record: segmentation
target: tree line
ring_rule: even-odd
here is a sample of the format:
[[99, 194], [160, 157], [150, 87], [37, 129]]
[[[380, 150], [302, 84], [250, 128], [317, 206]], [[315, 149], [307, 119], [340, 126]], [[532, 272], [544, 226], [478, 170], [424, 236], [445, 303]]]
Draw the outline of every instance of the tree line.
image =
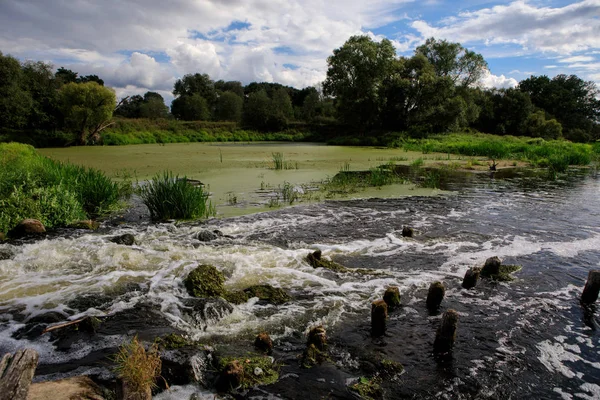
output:
[[327, 59], [328, 67], [326, 79], [319, 87], [295, 88], [276, 83], [256, 82], [245, 85], [238, 81], [212, 80], [209, 75], [200, 73], [188, 74], [174, 82], [172, 107], [167, 107], [162, 96], [156, 91], [124, 98], [117, 104], [113, 91], [96, 75], [83, 76], [62, 67], [55, 72], [50, 64], [30, 61], [22, 63], [10, 56], [0, 55], [0, 128], [25, 131], [70, 132], [83, 144], [97, 141], [102, 130], [109, 126], [111, 117], [156, 119], [167, 118], [188, 121], [202, 120], [235, 122], [246, 128], [262, 131], [285, 130], [291, 122], [336, 126], [339, 133], [373, 137], [388, 132], [405, 132], [414, 137], [422, 137], [428, 134], [462, 131], [472, 129], [493, 134], [539, 137], [547, 139], [565, 138], [578, 142], [600, 139], [599, 119], [600, 111], [599, 91], [594, 82], [583, 80], [575, 75], [533, 76], [521, 81], [515, 89], [484, 89], [480, 84], [489, 67], [482, 55], [464, 48], [461, 44], [432, 38], [417, 48], [411, 57], [398, 57], [392, 43], [386, 39], [377, 42], [366, 36], [352, 36]]

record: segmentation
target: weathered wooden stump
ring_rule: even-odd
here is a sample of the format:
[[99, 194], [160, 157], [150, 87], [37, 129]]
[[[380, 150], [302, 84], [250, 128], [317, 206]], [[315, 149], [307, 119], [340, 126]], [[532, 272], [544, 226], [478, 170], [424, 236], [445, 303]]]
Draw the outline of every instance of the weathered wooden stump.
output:
[[458, 321], [458, 313], [454, 310], [450, 309], [444, 313], [439, 327], [436, 333], [436, 337], [434, 343], [434, 353], [439, 354], [449, 353], [452, 349], [456, 338], [456, 333]]
[[0, 400], [26, 400], [29, 390], [38, 362], [39, 356], [37, 352], [31, 349], [23, 349], [17, 351], [14, 355], [10, 354], [5, 354], [0, 361]]
[[312, 328], [309, 332], [307, 342], [307, 346], [314, 345], [316, 349], [320, 351], [324, 351], [327, 346], [327, 340], [326, 331], [323, 326], [317, 326]]
[[271, 354], [273, 349], [273, 344], [272, 340], [267, 332], [260, 332], [256, 337], [254, 342], [254, 346], [260, 351], [267, 354]]
[[498, 275], [500, 271], [500, 267], [502, 263], [499, 257], [495, 256], [491, 257], [486, 260], [484, 266], [480, 272], [481, 276], [484, 277], [490, 277], [494, 275]]
[[373, 337], [377, 337], [385, 335], [386, 326], [386, 322], [388, 314], [388, 306], [384, 300], [377, 300], [372, 303], [371, 314], [371, 333]]
[[238, 387], [242, 384], [244, 377], [244, 368], [238, 360], [233, 360], [226, 365], [222, 372], [217, 386], [220, 390], [227, 391], [234, 389]]
[[405, 237], [410, 237], [412, 238], [414, 234], [414, 229], [410, 227], [404, 226], [402, 230], [402, 236]]
[[480, 274], [481, 270], [479, 267], [475, 267], [467, 270], [464, 277], [462, 284], [462, 288], [469, 289], [475, 287], [478, 281]]
[[383, 296], [383, 299], [387, 305], [390, 310], [391, 310], [400, 306], [401, 305], [399, 288], [395, 286], [391, 286], [386, 289], [386, 290]]
[[445, 289], [444, 284], [438, 281], [431, 284], [429, 288], [428, 295], [426, 300], [426, 304], [427, 308], [431, 311], [436, 311], [440, 306], [443, 299], [445, 295]]
[[600, 291], [600, 270], [591, 270], [589, 272], [587, 281], [582, 294], [581, 299], [582, 303], [587, 304], [591, 304], [595, 302], [598, 298]]

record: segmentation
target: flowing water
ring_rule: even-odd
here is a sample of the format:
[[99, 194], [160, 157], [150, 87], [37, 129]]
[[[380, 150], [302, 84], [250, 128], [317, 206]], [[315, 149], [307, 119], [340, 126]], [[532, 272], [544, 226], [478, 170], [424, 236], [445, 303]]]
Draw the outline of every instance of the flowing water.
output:
[[[578, 301], [589, 270], [600, 268], [600, 178], [589, 171], [576, 171], [552, 181], [517, 174], [506, 179], [475, 175], [447, 182], [448, 192], [439, 196], [337, 201], [305, 205], [264, 213], [210, 221], [203, 224], [131, 224], [108, 226], [95, 233], [70, 232], [18, 245], [0, 244], [13, 255], [0, 263], [0, 353], [31, 346], [41, 353], [37, 380], [85, 373], [110, 376], [105, 355], [134, 333], [151, 338], [171, 328], [218, 348], [250, 343], [257, 332], [267, 329], [275, 340], [275, 358], [284, 360], [279, 383], [248, 392], [249, 398], [356, 398], [346, 387], [356, 378], [373, 374], [373, 360], [384, 358], [404, 364], [405, 373], [383, 382], [385, 398], [533, 398], [582, 399], [600, 398], [600, 343], [598, 307], [583, 308]], [[276, 306], [252, 300], [225, 312], [201, 319], [189, 317], [189, 297], [181, 280], [199, 264], [213, 264], [225, 274], [227, 289], [242, 289], [261, 282], [284, 288], [292, 295], [292, 301]], [[75, 319], [82, 315], [143, 315], [149, 311], [155, 320], [141, 327], [125, 318], [102, 329], [93, 338], [56, 346], [49, 334], [22, 333], [29, 320], [52, 311]], [[442, 280], [447, 288], [441, 311], [452, 308], [459, 312], [458, 336], [452, 357], [441, 360], [432, 355], [432, 343], [442, 313], [428, 314], [424, 303], [429, 283]], [[497, 254], [506, 263], [523, 266], [511, 283], [480, 282], [475, 289], [465, 290], [460, 286], [466, 270]], [[300, 368], [296, 357], [301, 354], [306, 331], [317, 323], [325, 326], [329, 336], [331, 361], [307, 370]], [[390, 313], [386, 337], [375, 339], [370, 338], [370, 306], [390, 284], [400, 287], [403, 307]], [[304, 257], [316, 249], [349, 268], [363, 268], [371, 271], [339, 273], [310, 267]], [[176, 386], [157, 397], [186, 399], [196, 391], [212, 396], [192, 386]], [[219, 229], [225, 236], [206, 244], [194, 238], [196, 231]], [[109, 242], [110, 236], [132, 232], [137, 243], [130, 247]], [[402, 226], [415, 227], [415, 238], [403, 238]]]

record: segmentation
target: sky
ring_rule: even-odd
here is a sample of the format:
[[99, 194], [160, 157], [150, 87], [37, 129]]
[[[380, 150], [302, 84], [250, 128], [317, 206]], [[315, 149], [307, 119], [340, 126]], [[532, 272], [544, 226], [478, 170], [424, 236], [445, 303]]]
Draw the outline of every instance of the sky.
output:
[[439, 0], [84, 0], [0, 0], [0, 51], [22, 60], [40, 60], [71, 69], [81, 75], [96, 74], [115, 89], [118, 97], [157, 91], [170, 103], [174, 81], [188, 73], [208, 73], [213, 80], [238, 80], [246, 84], [255, 81], [276, 82], [300, 88], [317, 84], [326, 78], [327, 58], [352, 35], [370, 35], [374, 40], [391, 39], [399, 56], [410, 56], [429, 36], [460, 43], [465, 47], [483, 55], [490, 67], [481, 84], [487, 87], [510, 87], [532, 75], [574, 74], [600, 84], [600, 0], [566, 1], [559, 0], [501, 1], [477, 0], [453, 1]]

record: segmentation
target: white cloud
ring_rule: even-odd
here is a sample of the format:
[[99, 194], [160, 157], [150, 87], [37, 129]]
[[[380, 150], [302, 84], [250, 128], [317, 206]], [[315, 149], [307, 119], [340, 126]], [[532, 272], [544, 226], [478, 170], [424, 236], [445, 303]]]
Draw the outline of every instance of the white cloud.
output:
[[590, 62], [595, 60], [595, 58], [591, 56], [572, 56], [574, 57], [569, 57], [560, 59], [558, 62], [563, 63], [575, 63]]
[[481, 80], [481, 85], [485, 88], [510, 88], [518, 86], [518, 81], [516, 79], [502, 75], [497, 76], [492, 74], [491, 72], [487, 71]]

